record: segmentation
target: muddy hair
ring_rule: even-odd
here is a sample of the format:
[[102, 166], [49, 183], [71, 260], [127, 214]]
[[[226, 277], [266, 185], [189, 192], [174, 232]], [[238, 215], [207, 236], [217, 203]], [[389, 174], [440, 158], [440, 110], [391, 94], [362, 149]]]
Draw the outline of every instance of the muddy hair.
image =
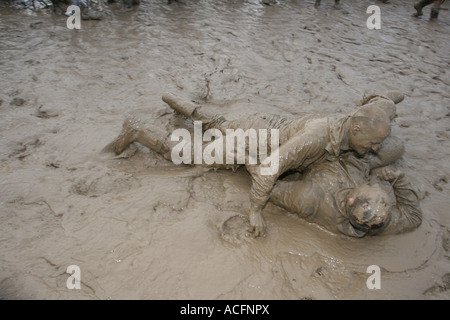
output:
[[385, 111], [381, 108], [373, 106], [368, 107], [362, 106], [358, 111], [353, 114], [352, 119], [352, 123], [361, 125], [365, 127], [369, 127], [375, 129], [383, 128], [390, 130], [390, 120], [388, 116]]

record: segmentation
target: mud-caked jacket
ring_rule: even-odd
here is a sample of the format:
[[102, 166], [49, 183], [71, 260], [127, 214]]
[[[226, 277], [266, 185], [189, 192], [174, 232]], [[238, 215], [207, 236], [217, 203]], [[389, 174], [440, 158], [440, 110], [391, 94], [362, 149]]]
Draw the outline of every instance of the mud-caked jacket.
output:
[[[350, 152], [333, 161], [326, 161], [310, 167], [302, 176], [301, 180], [287, 181], [278, 181], [272, 192], [270, 202], [300, 216], [308, 221], [316, 223], [335, 233], [341, 233], [354, 237], [364, 237], [367, 233], [356, 228], [351, 224], [347, 214], [345, 205], [348, 193], [357, 186], [369, 181], [370, 164], [368, 158], [359, 159]], [[390, 219], [384, 226], [370, 234], [394, 234], [409, 231], [420, 225], [422, 220], [422, 215], [417, 194], [405, 176], [403, 174], [390, 184], [383, 181], [378, 181], [382, 186], [392, 196], [391, 202]]]

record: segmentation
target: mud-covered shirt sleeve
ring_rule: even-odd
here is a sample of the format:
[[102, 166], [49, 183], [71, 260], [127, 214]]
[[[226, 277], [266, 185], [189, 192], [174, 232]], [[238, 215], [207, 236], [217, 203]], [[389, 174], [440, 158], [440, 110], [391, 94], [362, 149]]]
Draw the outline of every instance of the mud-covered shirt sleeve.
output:
[[322, 158], [326, 153], [325, 147], [329, 141], [327, 139], [322, 130], [316, 134], [311, 133], [307, 134], [300, 134], [293, 137], [282, 145], [276, 150], [259, 165], [249, 170], [252, 176], [252, 186], [250, 192], [250, 200], [259, 205], [265, 205], [268, 200], [273, 187], [280, 175], [290, 170], [298, 169], [302, 170], [312, 163]]
[[322, 189], [316, 186], [310, 178], [306, 180], [288, 181], [278, 181], [272, 191], [270, 199], [270, 202], [292, 213], [296, 213], [303, 218], [309, 218], [314, 217], [319, 209], [321, 200], [324, 197]]
[[422, 221], [422, 212], [420, 208], [418, 196], [405, 176], [401, 176], [392, 184], [397, 202], [396, 206], [391, 209], [391, 218], [389, 223], [382, 233], [393, 234], [409, 231], [419, 226]]

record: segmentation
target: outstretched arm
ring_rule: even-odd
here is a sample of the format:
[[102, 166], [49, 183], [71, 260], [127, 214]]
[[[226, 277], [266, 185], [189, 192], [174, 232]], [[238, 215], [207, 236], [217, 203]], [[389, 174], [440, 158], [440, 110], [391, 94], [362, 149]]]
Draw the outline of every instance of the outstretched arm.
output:
[[326, 153], [325, 148], [328, 141], [319, 134], [314, 135], [304, 133], [296, 136], [289, 140], [278, 149], [274, 151], [258, 166], [248, 168], [252, 176], [252, 186], [250, 192], [250, 200], [251, 206], [249, 218], [250, 218], [250, 230], [256, 237], [264, 235], [265, 231], [265, 223], [263, 218], [261, 212], [268, 200], [273, 187], [280, 175], [291, 169], [305, 167], [321, 158]]
[[405, 176], [403, 172], [399, 171], [393, 171], [384, 167], [378, 174], [381, 180], [389, 181], [393, 187], [397, 203], [395, 207], [392, 208], [390, 222], [382, 232], [386, 234], [395, 234], [409, 231], [419, 226], [422, 221], [422, 215], [417, 194], [413, 189], [410, 183]]

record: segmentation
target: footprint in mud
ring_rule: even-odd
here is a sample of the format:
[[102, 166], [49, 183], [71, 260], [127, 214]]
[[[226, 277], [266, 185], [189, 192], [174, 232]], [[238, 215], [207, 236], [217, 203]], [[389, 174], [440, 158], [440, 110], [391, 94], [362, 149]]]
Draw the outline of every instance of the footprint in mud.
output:
[[223, 222], [221, 230], [221, 235], [222, 239], [229, 243], [237, 245], [250, 240], [252, 238], [248, 234], [249, 220], [247, 216], [243, 215], [234, 215]]

